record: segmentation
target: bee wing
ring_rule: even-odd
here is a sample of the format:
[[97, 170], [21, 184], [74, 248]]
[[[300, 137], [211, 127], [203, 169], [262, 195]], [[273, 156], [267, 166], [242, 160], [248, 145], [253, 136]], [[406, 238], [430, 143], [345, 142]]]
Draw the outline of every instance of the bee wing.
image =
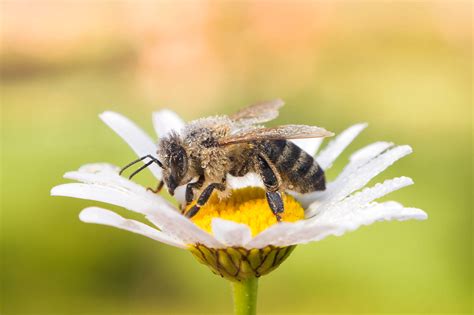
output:
[[258, 103], [247, 107], [228, 117], [232, 120], [237, 124], [244, 125], [249, 125], [266, 122], [274, 119], [278, 116], [278, 112], [279, 108], [283, 106], [284, 102], [280, 99]]
[[249, 130], [245, 130], [229, 136], [219, 139], [219, 145], [226, 145], [250, 142], [258, 140], [270, 140], [293, 139], [317, 138], [333, 136], [335, 134], [320, 127], [303, 125], [284, 125], [270, 128], [257, 127]]

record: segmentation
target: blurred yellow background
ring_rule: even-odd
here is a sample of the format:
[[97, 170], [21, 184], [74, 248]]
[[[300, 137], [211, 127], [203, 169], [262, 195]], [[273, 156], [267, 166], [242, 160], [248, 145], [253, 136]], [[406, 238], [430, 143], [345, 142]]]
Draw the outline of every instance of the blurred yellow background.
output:
[[[151, 132], [151, 111], [166, 107], [174, 110], [188, 120], [208, 115], [229, 113], [258, 100], [280, 97], [287, 101], [276, 123], [316, 124], [337, 132], [356, 122], [367, 121], [370, 127], [350, 146], [349, 152], [379, 139], [412, 145], [415, 152], [376, 178], [376, 182], [399, 175], [411, 176], [417, 184], [388, 196], [407, 205], [423, 209], [430, 215], [428, 222], [378, 223], [341, 237], [299, 247], [278, 270], [260, 280], [259, 309], [262, 313], [471, 313], [472, 305], [472, 2], [468, 1], [268, 1], [254, 2], [234, 1], [1, 1], [1, 60], [2, 176], [0, 307], [1, 314], [113, 314], [230, 313], [231, 307], [230, 285], [194, 261], [190, 254], [120, 230], [82, 223], [76, 218], [81, 209], [95, 202], [49, 197], [50, 187], [64, 182], [62, 174], [88, 162], [106, 161], [123, 166], [135, 157], [125, 144], [96, 117], [102, 110], [114, 110], [127, 115]], [[328, 174], [333, 179], [347, 160], [347, 152]], [[154, 185], [151, 175], [142, 175], [135, 180], [150, 186]], [[136, 217], [121, 209], [121, 214]]]

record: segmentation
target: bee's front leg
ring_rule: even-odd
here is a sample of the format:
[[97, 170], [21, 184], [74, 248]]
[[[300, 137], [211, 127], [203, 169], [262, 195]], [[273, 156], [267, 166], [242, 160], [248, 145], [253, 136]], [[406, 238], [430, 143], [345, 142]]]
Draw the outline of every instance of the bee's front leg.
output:
[[279, 179], [276, 173], [276, 168], [272, 167], [269, 161], [263, 154], [259, 154], [256, 158], [257, 169], [261, 177], [266, 189], [266, 195], [267, 201], [270, 207], [278, 222], [280, 222], [281, 218], [280, 214], [284, 212], [284, 205], [281, 194], [279, 191], [280, 183]]
[[222, 191], [224, 191], [226, 187], [224, 183], [210, 183], [204, 190], [199, 197], [195, 205], [190, 209], [186, 212], [185, 216], [189, 218], [191, 218], [196, 215], [202, 206], [204, 206], [209, 199], [212, 194], [213, 190], [216, 189]]
[[160, 181], [155, 189], [149, 187], [145, 190], [150, 191], [156, 194], [160, 192], [163, 187], [164, 183], [163, 181]]
[[187, 184], [186, 189], [185, 195], [186, 205], [187, 206], [193, 201], [194, 197], [194, 189], [200, 189], [202, 186], [205, 180], [205, 179], [204, 175], [200, 175], [197, 181], [196, 182]]

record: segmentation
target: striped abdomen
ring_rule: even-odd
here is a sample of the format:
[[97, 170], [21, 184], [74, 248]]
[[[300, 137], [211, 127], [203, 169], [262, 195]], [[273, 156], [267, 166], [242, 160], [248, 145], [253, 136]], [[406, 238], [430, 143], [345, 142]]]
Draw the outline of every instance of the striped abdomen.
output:
[[266, 140], [258, 143], [259, 151], [264, 153], [273, 164], [279, 173], [282, 179], [282, 188], [287, 189], [301, 193], [306, 193], [318, 190], [325, 190], [325, 177], [322, 169], [312, 157], [299, 147], [290, 141], [284, 140]]

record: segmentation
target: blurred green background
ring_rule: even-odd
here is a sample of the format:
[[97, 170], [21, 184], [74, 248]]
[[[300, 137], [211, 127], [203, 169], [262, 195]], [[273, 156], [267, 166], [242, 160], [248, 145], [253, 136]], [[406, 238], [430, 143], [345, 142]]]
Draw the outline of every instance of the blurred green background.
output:
[[[1, 180], [1, 314], [112, 314], [229, 313], [231, 309], [230, 286], [194, 260], [190, 254], [121, 230], [81, 223], [76, 216], [82, 208], [98, 203], [49, 196], [50, 187], [64, 182], [62, 174], [85, 163], [103, 161], [123, 165], [135, 157], [129, 148], [96, 117], [102, 110], [113, 110], [125, 114], [151, 132], [151, 112], [165, 107], [173, 109], [186, 119], [231, 112], [258, 100], [281, 97], [287, 102], [275, 124], [292, 122], [321, 125], [337, 133], [355, 122], [368, 121], [370, 126], [351, 146], [348, 152], [380, 139], [413, 146], [415, 152], [376, 178], [376, 182], [399, 175], [411, 176], [417, 184], [392, 194], [388, 198], [425, 210], [430, 216], [428, 221], [378, 223], [339, 238], [331, 237], [320, 242], [298, 247], [289, 260], [260, 282], [259, 310], [263, 313], [472, 313], [472, 3], [468, 1], [339, 1], [335, 2], [287, 1], [243, 2], [59, 1], [1, 1]], [[346, 152], [328, 174], [333, 179], [347, 160]], [[155, 185], [150, 174], [136, 178], [145, 185]], [[136, 217], [119, 208], [120, 214]]]

